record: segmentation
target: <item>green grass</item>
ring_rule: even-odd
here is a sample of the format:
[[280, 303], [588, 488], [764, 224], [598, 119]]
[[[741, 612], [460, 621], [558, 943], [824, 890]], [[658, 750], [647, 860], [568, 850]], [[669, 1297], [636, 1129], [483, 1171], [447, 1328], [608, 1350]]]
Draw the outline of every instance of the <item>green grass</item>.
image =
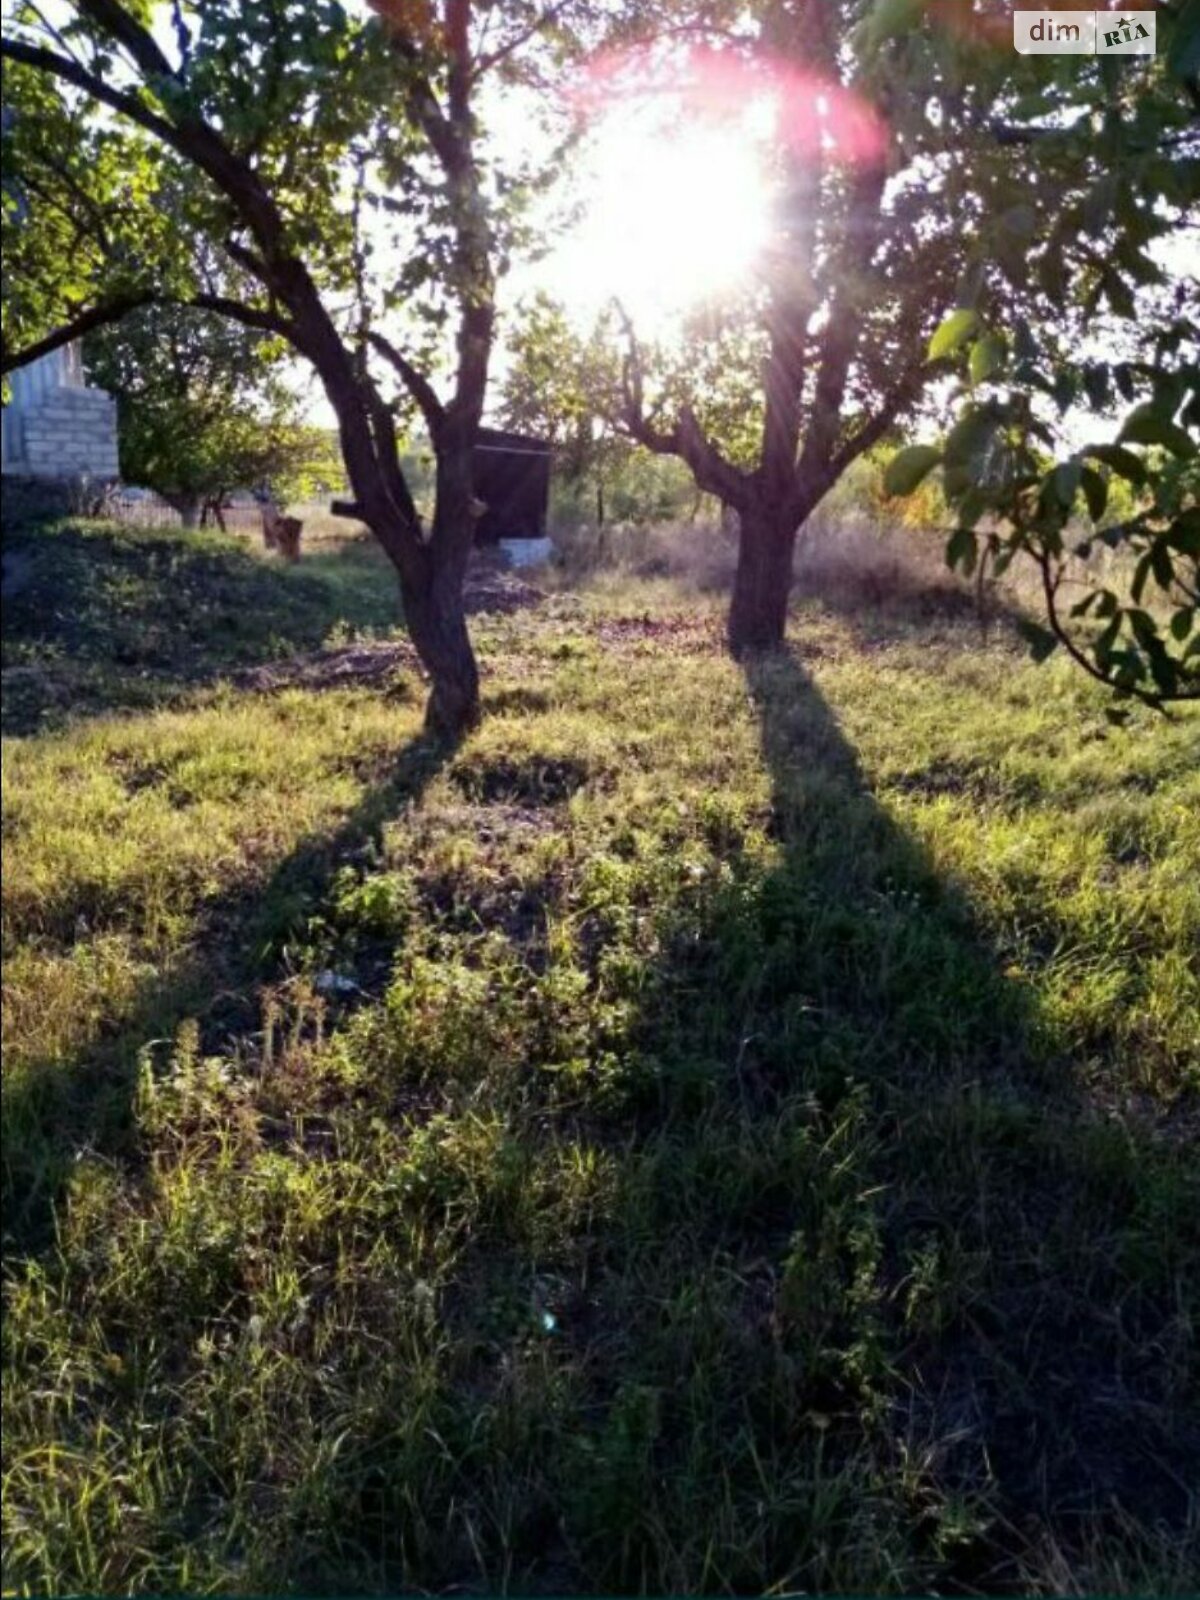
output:
[[165, 704], [196, 683], [323, 644], [332, 630], [352, 620], [359, 632], [386, 632], [396, 624], [400, 610], [396, 583], [379, 549], [368, 538], [318, 544], [295, 569], [264, 561], [250, 539], [69, 522], [27, 531], [5, 529], [4, 560], [20, 575], [5, 597], [3, 731], [29, 734], [85, 713]]
[[[894, 609], [859, 620], [805, 604], [789, 652], [745, 675], [721, 653], [717, 612], [659, 585], [477, 622], [487, 717], [456, 752], [422, 742], [418, 685], [254, 693], [222, 683], [241, 664], [388, 622], [370, 555], [356, 547], [288, 573], [233, 545], [74, 527], [37, 552], [81, 606], [49, 622], [32, 603], [8, 618], [12, 660], [39, 663], [41, 702], [5, 745], [4, 1580], [12, 1591], [881, 1591], [1190, 1593], [1200, 1577], [1197, 1321], [1200, 1316], [1200, 720], [1141, 715], [1113, 730], [1089, 684], [950, 620]], [[152, 695], [114, 644], [163, 623]], [[247, 630], [218, 637], [196, 614], [210, 589]], [[137, 591], [118, 618], [100, 599]]]

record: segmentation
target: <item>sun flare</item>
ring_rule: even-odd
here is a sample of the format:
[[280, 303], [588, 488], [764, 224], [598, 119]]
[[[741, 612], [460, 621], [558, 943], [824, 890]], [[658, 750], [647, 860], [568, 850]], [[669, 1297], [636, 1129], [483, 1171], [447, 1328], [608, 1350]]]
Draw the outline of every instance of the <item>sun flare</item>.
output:
[[770, 200], [761, 144], [763, 108], [751, 104], [742, 115], [715, 126], [668, 127], [650, 117], [610, 114], [597, 129], [590, 180], [585, 187], [583, 215], [577, 228], [545, 264], [547, 287], [560, 298], [590, 311], [616, 296], [641, 328], [652, 331], [704, 299], [734, 287], [748, 277], [767, 240]]

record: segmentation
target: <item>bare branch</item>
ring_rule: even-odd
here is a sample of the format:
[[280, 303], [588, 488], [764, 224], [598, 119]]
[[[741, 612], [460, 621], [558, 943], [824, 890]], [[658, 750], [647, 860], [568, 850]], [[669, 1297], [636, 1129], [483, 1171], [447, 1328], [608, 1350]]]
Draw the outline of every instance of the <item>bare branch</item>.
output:
[[614, 301], [614, 306], [626, 334], [628, 349], [622, 372], [624, 404], [618, 421], [630, 437], [654, 453], [678, 455], [689, 466], [699, 487], [718, 496], [723, 502], [740, 507], [748, 501], [751, 479], [725, 459], [704, 432], [691, 408], [683, 407], [674, 426], [668, 431], [660, 430], [646, 417], [644, 403], [644, 375], [641, 349], [631, 320], [619, 301]]

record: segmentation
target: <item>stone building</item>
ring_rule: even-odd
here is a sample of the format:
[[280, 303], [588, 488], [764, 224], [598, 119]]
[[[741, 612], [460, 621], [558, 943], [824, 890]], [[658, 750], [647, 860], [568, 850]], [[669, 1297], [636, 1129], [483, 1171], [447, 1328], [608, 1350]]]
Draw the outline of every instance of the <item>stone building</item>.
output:
[[116, 401], [108, 393], [85, 384], [79, 344], [69, 344], [10, 374], [11, 398], [3, 409], [0, 436], [0, 468], [5, 476], [60, 480], [116, 480], [118, 473]]

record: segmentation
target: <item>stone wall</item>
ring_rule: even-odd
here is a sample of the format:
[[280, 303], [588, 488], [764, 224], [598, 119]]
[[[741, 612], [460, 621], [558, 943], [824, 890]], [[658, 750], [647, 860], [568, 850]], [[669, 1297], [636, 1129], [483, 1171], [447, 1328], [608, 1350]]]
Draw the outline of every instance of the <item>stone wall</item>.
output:
[[116, 401], [102, 390], [73, 386], [53, 388], [21, 418], [23, 445], [19, 471], [34, 477], [116, 479], [118, 475]]

